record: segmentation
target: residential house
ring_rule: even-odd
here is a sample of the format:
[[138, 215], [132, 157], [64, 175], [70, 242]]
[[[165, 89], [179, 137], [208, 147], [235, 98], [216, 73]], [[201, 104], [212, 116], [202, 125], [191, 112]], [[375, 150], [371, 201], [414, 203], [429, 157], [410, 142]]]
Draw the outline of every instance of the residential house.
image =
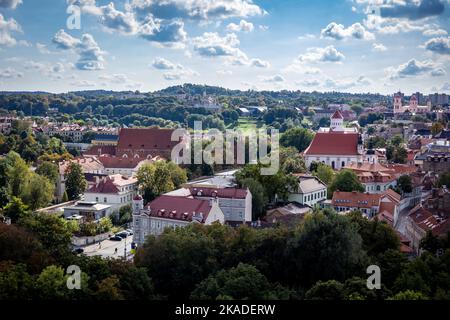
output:
[[327, 186], [316, 177], [309, 175], [301, 174], [295, 175], [298, 179], [298, 189], [293, 191], [289, 195], [288, 200], [294, 202], [312, 207], [321, 202], [327, 199]]
[[142, 197], [136, 196], [133, 201], [133, 220], [134, 242], [138, 245], [142, 245], [148, 235], [159, 235], [167, 228], [171, 228], [184, 227], [192, 223], [197, 223], [209, 225], [215, 222], [224, 223], [225, 220], [224, 215], [218, 204], [218, 200], [214, 199], [210, 200], [191, 199], [191, 198], [163, 195], [150, 202], [144, 207]]

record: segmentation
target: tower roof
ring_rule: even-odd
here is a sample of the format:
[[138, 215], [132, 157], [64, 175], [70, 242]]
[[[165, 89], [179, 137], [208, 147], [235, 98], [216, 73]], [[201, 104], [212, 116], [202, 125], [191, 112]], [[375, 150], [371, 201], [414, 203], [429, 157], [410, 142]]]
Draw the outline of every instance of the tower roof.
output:
[[336, 110], [334, 114], [332, 115], [331, 119], [344, 119], [344, 118], [342, 114], [339, 110]]

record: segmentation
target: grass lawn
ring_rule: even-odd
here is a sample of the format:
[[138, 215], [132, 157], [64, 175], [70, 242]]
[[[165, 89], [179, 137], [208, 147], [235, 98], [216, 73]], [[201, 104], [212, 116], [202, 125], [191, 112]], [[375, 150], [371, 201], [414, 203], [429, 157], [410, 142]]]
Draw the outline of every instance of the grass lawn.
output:
[[266, 126], [263, 122], [259, 122], [256, 120], [252, 118], [246, 117], [240, 117], [236, 126], [231, 125], [226, 128], [229, 129], [239, 129], [245, 132], [251, 131], [255, 131], [258, 129], [262, 129], [266, 127]]

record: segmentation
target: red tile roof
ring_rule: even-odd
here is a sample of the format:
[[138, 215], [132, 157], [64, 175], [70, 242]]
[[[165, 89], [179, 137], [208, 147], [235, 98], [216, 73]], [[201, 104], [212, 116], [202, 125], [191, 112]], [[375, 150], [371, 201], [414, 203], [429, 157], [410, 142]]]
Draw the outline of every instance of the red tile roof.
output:
[[140, 162], [144, 161], [146, 161], [141, 158], [133, 158], [135, 157], [130, 158], [116, 157], [107, 156], [103, 156], [98, 158], [101, 163], [103, 164], [105, 168], [125, 168], [132, 169], [137, 167]]
[[115, 155], [116, 153], [116, 146], [107, 146], [93, 145], [87, 150], [82, 154], [87, 155], [93, 155], [97, 156], [102, 155]]
[[359, 136], [357, 133], [341, 132], [318, 132], [315, 136], [309, 147], [305, 151], [305, 155], [358, 155], [358, 140]]
[[118, 188], [116, 186], [113, 181], [113, 180], [108, 177], [104, 178], [106, 179], [102, 179], [99, 183], [93, 185], [87, 192], [90, 193], [98, 193], [111, 194], [115, 194], [119, 192]]
[[208, 200], [190, 199], [190, 198], [174, 196], [166, 196], [164, 195], [157, 198], [148, 204], [147, 204], [145, 208], [150, 210], [150, 216], [177, 220], [192, 221], [194, 217], [194, 214], [203, 214], [203, 218], [202, 222], [205, 222], [210, 212], [211, 208]]
[[117, 150], [141, 150], [164, 149], [171, 149], [179, 143], [171, 141], [171, 136], [174, 130], [174, 129], [145, 128], [132, 129], [128, 128], [124, 128], [120, 130]]
[[332, 116], [331, 118], [334, 119], [342, 119], [344, 118], [342, 114], [339, 110], [336, 110]]
[[348, 207], [371, 208], [375, 206], [379, 206], [380, 198], [381, 195], [377, 194], [372, 194], [356, 192], [347, 192], [335, 191], [333, 194], [332, 203], [333, 206]]
[[189, 188], [189, 190], [192, 196], [197, 197], [213, 197], [224, 198], [241, 199], [245, 199], [247, 195], [247, 189], [229, 188], [220, 189], [208, 188]]

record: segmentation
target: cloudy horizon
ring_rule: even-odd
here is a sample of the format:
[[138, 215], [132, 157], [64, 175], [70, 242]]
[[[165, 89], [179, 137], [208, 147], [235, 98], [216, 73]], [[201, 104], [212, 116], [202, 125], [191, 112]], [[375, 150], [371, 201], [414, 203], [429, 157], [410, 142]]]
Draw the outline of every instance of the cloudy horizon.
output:
[[[31, 91], [64, 92], [82, 90], [138, 90], [146, 92], [186, 83], [195, 83], [244, 90], [281, 90], [363, 92], [390, 94], [399, 90], [408, 93], [419, 91], [426, 93], [442, 92], [450, 94], [450, 0], [357, 0], [323, 1], [289, 0], [281, 1], [259, 0], [136, 0], [120, 1], [104, 0], [0, 0], [0, 91]], [[67, 25], [69, 5], [81, 10], [81, 28], [71, 30]]]

